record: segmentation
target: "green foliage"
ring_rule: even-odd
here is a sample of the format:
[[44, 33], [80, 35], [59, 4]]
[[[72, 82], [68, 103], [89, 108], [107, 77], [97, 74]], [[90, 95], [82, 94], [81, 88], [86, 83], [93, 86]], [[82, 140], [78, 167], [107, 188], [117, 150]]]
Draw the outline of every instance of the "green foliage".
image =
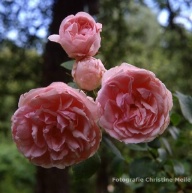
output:
[[97, 153], [88, 159], [72, 167], [74, 178], [77, 180], [83, 179], [87, 179], [91, 177], [98, 169], [100, 165], [101, 160], [100, 159], [99, 155]]
[[63, 63], [60, 65], [68, 70], [72, 70], [73, 66], [73, 64], [76, 62], [74, 60], [70, 60], [68, 61]]
[[32, 187], [34, 186], [35, 182], [34, 173], [35, 175], [35, 167], [28, 162], [17, 150], [14, 143], [10, 142], [9, 143], [5, 142], [7, 143], [0, 143], [0, 150], [1, 148], [0, 155], [0, 192], [13, 193], [31, 193], [33, 192]]
[[41, 60], [40, 56], [33, 50], [26, 50], [23, 48], [17, 47], [13, 42], [5, 41], [0, 48], [0, 61], [1, 65], [0, 76], [0, 106], [1, 104], [0, 113], [1, 120], [0, 123], [0, 135], [6, 135], [6, 136], [10, 134], [10, 119], [13, 113], [17, 107], [17, 103], [20, 95], [39, 85], [41, 78], [41, 72], [40, 74], [41, 65], [40, 67]]
[[40, 56], [36, 52], [35, 50], [25, 50], [24, 48], [18, 47], [12, 42], [6, 41], [0, 46], [0, 64], [1, 62], [0, 78], [0, 140], [0, 192], [13, 193], [32, 193], [34, 188], [35, 182], [35, 167], [28, 162], [18, 151], [11, 139], [11, 117], [17, 107], [18, 100], [20, 95], [39, 85], [41, 78], [40, 73], [41, 65], [40, 67], [41, 60]]
[[180, 104], [181, 110], [185, 118], [192, 124], [192, 97], [190, 96], [185, 95], [179, 92], [177, 92], [176, 95], [178, 99]]
[[113, 152], [114, 155], [118, 158], [122, 160], [124, 160], [123, 156], [119, 150], [112, 142], [113, 141], [111, 141], [106, 137], [104, 136], [102, 140], [103, 140], [104, 143], [111, 152]]
[[158, 166], [157, 165], [150, 157], [143, 157], [136, 159], [131, 163], [130, 162], [129, 169], [129, 174], [130, 178], [135, 178], [139, 177], [141, 178], [145, 178], [150, 176], [151, 177], [155, 176], [157, 169]]
[[127, 147], [132, 150], [137, 151], [147, 151], [148, 149], [148, 147], [146, 143], [141, 143], [139, 144], [128, 144]]
[[74, 82], [69, 82], [68, 85], [69, 86], [73, 88], [79, 89], [78, 85]]
[[181, 115], [177, 114], [179, 113], [173, 112], [170, 116], [171, 121], [174, 126], [176, 126], [180, 123], [182, 118], [181, 119]]

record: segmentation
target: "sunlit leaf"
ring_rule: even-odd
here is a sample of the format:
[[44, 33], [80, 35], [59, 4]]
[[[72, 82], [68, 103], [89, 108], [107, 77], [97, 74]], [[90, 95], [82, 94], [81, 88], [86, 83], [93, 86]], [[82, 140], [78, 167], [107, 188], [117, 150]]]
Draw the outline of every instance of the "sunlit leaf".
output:
[[192, 97], [187, 95], [185, 95], [179, 92], [178, 93], [177, 91], [176, 96], [179, 100], [180, 105], [183, 116], [191, 123], [192, 123]]
[[172, 150], [170, 145], [167, 139], [163, 137], [161, 138], [163, 145], [164, 143], [164, 145], [166, 149], [169, 153], [171, 156], [172, 154]]
[[101, 161], [99, 156], [97, 152], [95, 155], [84, 161], [74, 166], [73, 166], [72, 170], [76, 180], [85, 179], [90, 178], [98, 169], [100, 165], [100, 163]]
[[165, 161], [167, 157], [167, 153], [165, 149], [163, 148], [159, 148], [158, 151], [159, 156], [158, 160], [161, 162]]
[[179, 129], [173, 126], [171, 128], [170, 126], [168, 130], [173, 138], [174, 139], [176, 140], [178, 138], [180, 131], [179, 133]]
[[185, 169], [183, 164], [180, 162], [176, 160], [174, 160], [173, 163], [174, 173], [177, 175], [183, 175], [185, 173]]
[[74, 62], [76, 61], [73, 60], [69, 60], [69, 61], [62, 63], [61, 66], [69, 70], [72, 70]]

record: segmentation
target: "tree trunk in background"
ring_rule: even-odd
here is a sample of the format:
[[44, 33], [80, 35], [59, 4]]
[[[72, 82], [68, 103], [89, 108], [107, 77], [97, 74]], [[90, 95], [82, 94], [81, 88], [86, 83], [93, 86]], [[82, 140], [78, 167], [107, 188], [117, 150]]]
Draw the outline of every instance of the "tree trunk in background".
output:
[[[68, 57], [67, 55], [59, 44], [48, 41], [45, 48], [44, 58], [43, 73], [43, 86], [46, 86], [55, 81], [60, 81], [67, 82], [70, 80], [70, 76], [68, 76], [66, 70], [60, 66], [61, 63], [66, 61], [70, 59]], [[77, 0], [79, 1], [73, 0], [55, 0], [53, 6], [53, 17], [52, 22], [49, 29], [49, 34], [58, 34], [60, 25], [63, 19], [69, 15], [74, 14], [75, 14], [79, 11], [82, 11], [84, 7], [84, 3], [83, 0]]]
[[[66, 83], [70, 81], [71, 79], [69, 72], [60, 66], [60, 64], [70, 59], [68, 57], [59, 44], [48, 41], [45, 48], [44, 57], [43, 67], [42, 80], [42, 86], [47, 86], [51, 83], [57, 81], [61, 81]], [[61, 170], [56, 168], [46, 169], [37, 166], [37, 182], [35, 192], [38, 193], [69, 193], [70, 191], [69, 184], [69, 180], [68, 169]], [[55, 0], [52, 9], [53, 13], [53, 17], [52, 22], [49, 29], [49, 34], [58, 34], [61, 21], [68, 15], [75, 14], [80, 11], [83, 11], [86, 3], [88, 7], [90, 14], [95, 14], [98, 10], [98, 5], [97, 0]]]
[[101, 164], [100, 168], [97, 173], [96, 188], [96, 193], [106, 193], [108, 192], [107, 187], [109, 183], [107, 168], [107, 164], [108, 166], [107, 162], [110, 161], [106, 158], [105, 153], [106, 152], [101, 152], [100, 157], [101, 155]]

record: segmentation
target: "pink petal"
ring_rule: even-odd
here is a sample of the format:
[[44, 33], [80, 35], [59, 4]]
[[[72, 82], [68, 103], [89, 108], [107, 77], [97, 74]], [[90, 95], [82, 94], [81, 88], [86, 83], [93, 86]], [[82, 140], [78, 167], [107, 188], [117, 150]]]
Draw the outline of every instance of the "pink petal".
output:
[[48, 38], [49, 40], [54, 42], [59, 43], [60, 37], [59, 35], [53, 34], [54, 35], [50, 35]]

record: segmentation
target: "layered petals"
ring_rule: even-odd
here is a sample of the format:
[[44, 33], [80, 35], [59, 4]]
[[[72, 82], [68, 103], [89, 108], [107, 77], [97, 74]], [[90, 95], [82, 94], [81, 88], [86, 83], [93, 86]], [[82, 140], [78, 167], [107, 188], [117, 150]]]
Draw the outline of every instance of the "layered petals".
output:
[[55, 42], [60, 43], [60, 44], [66, 52], [70, 58], [81, 59], [87, 56], [93, 56], [97, 53], [100, 46], [101, 39], [100, 34], [100, 33], [102, 29], [102, 24], [98, 23], [96, 23], [94, 19], [87, 13], [83, 12], [80, 12], [75, 15], [71, 15], [65, 18], [62, 22], [59, 29], [59, 35], [55, 34], [49, 36], [48, 39]]
[[157, 79], [153, 73], [147, 70], [141, 69], [133, 66], [129, 64], [123, 63], [122, 65], [112, 68], [105, 73], [102, 80], [102, 85], [101, 89], [98, 93], [96, 101], [100, 104], [101, 108], [101, 115], [99, 123], [104, 129], [108, 134], [117, 139], [126, 143], [134, 143], [147, 142], [151, 141], [159, 135], [162, 134], [167, 127], [169, 123], [169, 112], [172, 107], [172, 97], [171, 93], [159, 79]]
[[63, 168], [80, 162], [92, 156], [97, 150], [99, 146], [101, 138], [100, 130], [96, 123], [98, 119], [98, 109], [96, 104], [92, 99], [87, 97], [83, 92], [72, 88], [61, 82], [53, 83], [47, 87], [34, 89], [21, 96], [19, 102], [19, 107], [12, 117], [12, 135], [18, 149], [34, 164], [47, 168], [54, 167]]

